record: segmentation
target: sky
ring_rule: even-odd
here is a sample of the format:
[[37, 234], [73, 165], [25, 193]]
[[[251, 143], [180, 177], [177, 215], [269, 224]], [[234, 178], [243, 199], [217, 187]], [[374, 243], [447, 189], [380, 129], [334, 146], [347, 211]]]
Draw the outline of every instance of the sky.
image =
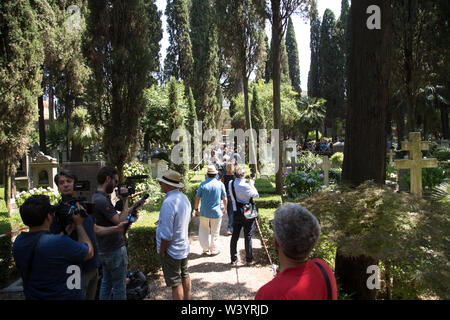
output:
[[[301, 87], [303, 92], [306, 92], [308, 75], [310, 64], [310, 30], [309, 21], [305, 21], [301, 16], [297, 15], [292, 15], [299, 53], [300, 72], [301, 80]], [[166, 27], [166, 20], [164, 14], [166, 4], [166, 0], [156, 0], [157, 8], [163, 12], [162, 20], [163, 26], [163, 38], [160, 43], [161, 47], [160, 56], [161, 54], [161, 65], [162, 67], [168, 45], [168, 37]], [[318, 4], [318, 9], [321, 19], [325, 10], [328, 8], [334, 12], [336, 19], [339, 17], [341, 8], [341, 0], [317, 0]], [[270, 28], [266, 28], [266, 33], [267, 31], [270, 39]]]

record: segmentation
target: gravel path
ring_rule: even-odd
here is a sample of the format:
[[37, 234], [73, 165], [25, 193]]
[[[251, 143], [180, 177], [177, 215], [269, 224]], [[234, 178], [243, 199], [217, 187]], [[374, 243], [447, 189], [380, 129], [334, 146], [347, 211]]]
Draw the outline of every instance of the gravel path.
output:
[[[218, 241], [218, 247], [220, 254], [213, 256], [202, 256], [202, 249], [199, 243], [198, 236], [199, 217], [193, 217], [192, 230], [190, 237], [191, 245], [189, 259], [189, 269], [192, 289], [191, 292], [191, 299], [196, 300], [253, 300], [258, 289], [273, 278], [272, 271], [270, 267], [266, 253], [261, 241], [256, 227], [253, 237], [253, 253], [256, 264], [250, 267], [245, 266], [245, 252], [243, 234], [241, 230], [241, 236], [238, 242], [237, 248], [239, 255], [239, 262], [237, 267], [230, 266], [230, 242], [231, 236], [226, 236], [226, 229], [228, 218], [225, 214], [222, 222], [220, 234]], [[160, 270], [150, 281], [150, 292], [146, 299], [155, 300], [171, 300], [171, 289], [166, 287], [162, 272]]]

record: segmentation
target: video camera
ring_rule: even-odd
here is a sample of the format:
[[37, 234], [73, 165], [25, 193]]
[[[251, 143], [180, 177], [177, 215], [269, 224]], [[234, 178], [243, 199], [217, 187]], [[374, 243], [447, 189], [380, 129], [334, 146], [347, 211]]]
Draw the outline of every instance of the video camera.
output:
[[128, 224], [124, 232], [125, 233], [127, 232], [133, 222], [134, 223], [138, 218], [137, 213], [138, 209], [142, 207], [145, 203], [149, 196], [149, 194], [145, 194], [142, 199], [135, 203], [129, 210], [129, 212], [127, 218]]
[[[130, 176], [126, 177], [126, 179], [124, 183], [118, 185], [116, 192], [117, 197], [127, 197], [132, 195], [136, 193], [136, 189], [135, 182], [136, 180], [140, 180], [147, 179], [149, 175], [133, 175], [135, 176]], [[121, 188], [127, 188], [127, 192], [121, 194], [120, 191]]]
[[[76, 198], [71, 198], [66, 201], [61, 200], [58, 204], [52, 207], [54, 215], [55, 221], [62, 229], [64, 231], [67, 226], [73, 223], [73, 215], [79, 215], [85, 218], [90, 214], [93, 214], [95, 209], [95, 204], [87, 202], [81, 197]], [[77, 203], [81, 205], [84, 209], [79, 209], [76, 205]]]

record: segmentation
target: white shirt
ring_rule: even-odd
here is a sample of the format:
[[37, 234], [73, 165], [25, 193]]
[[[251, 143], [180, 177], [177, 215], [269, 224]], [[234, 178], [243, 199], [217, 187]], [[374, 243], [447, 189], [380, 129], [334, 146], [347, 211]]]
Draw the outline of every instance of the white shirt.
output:
[[234, 185], [236, 196], [237, 199], [235, 200], [233, 195], [231, 183], [233, 183], [233, 181], [230, 181], [228, 186], [229, 190], [229, 194], [231, 197], [232, 202], [234, 211], [237, 211], [236, 202], [236, 200], [240, 203], [244, 204], [249, 203], [251, 197], [252, 198], [258, 198], [259, 194], [257, 190], [249, 185], [246, 181], [245, 179], [236, 178], [234, 181], [235, 183]]

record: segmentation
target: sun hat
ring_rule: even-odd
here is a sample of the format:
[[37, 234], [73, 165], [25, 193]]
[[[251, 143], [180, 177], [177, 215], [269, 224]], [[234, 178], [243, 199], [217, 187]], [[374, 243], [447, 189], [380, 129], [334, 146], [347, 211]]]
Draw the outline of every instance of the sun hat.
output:
[[218, 172], [215, 166], [211, 165], [209, 166], [208, 167], [207, 174], [217, 174]]
[[168, 170], [163, 174], [161, 178], [157, 178], [157, 180], [163, 183], [179, 188], [183, 188], [185, 184], [181, 183], [182, 178], [181, 174], [173, 170]]

